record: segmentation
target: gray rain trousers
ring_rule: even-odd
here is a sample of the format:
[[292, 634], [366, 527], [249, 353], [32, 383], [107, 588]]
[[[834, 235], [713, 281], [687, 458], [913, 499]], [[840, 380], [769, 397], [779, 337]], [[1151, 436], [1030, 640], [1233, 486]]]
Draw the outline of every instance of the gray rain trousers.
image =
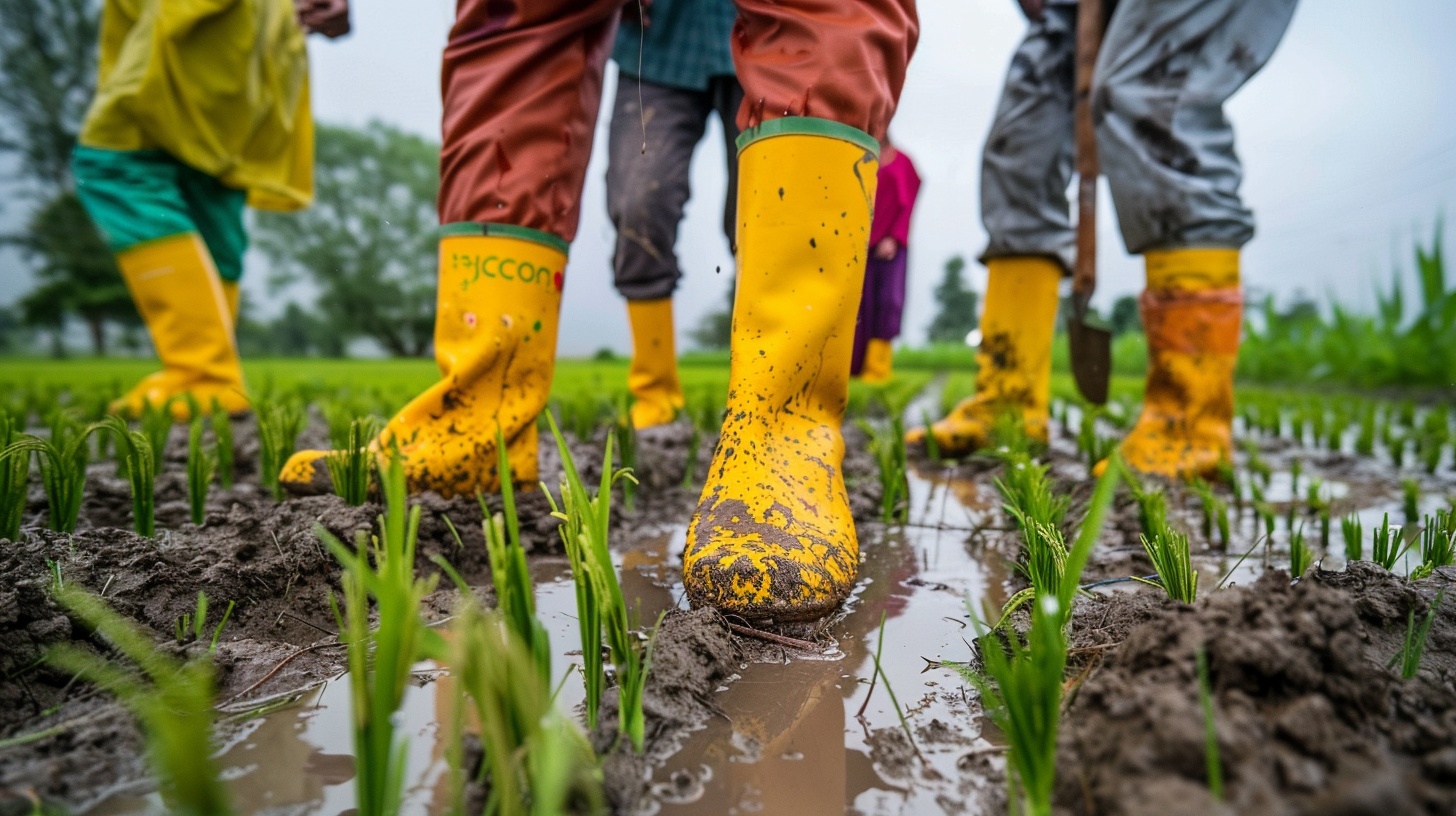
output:
[[[1238, 195], [1243, 172], [1223, 103], [1266, 64], [1291, 21], [1297, 0], [1120, 0], [1111, 16], [1094, 73], [1093, 114], [1102, 173], [1106, 176], [1127, 250], [1131, 253], [1190, 247], [1239, 248], [1254, 235], [1254, 217]], [[1075, 169], [1073, 123], [1076, 5], [1048, 4], [1042, 21], [1033, 21], [1013, 57], [983, 156], [981, 187], [982, 220], [991, 238], [981, 259], [1031, 255], [1054, 257], [1070, 270], [1076, 251], [1067, 191]]]

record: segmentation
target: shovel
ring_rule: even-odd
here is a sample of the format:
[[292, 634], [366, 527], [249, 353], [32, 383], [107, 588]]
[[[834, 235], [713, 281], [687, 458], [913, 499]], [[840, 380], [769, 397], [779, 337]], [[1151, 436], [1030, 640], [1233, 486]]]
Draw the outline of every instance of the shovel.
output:
[[1090, 95], [1093, 73], [1106, 22], [1102, 0], [1080, 0], [1076, 36], [1076, 62], [1074, 119], [1078, 176], [1078, 218], [1070, 318], [1068, 328], [1073, 376], [1079, 391], [1088, 402], [1100, 406], [1107, 402], [1111, 368], [1111, 331], [1094, 316], [1089, 322], [1089, 301], [1096, 288], [1096, 193], [1099, 171]]

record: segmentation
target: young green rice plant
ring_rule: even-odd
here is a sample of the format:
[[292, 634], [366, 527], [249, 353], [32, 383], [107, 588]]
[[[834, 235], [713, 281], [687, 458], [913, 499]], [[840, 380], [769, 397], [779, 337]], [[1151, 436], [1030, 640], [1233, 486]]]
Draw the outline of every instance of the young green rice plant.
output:
[[1166, 528], [1151, 538], [1145, 535], [1141, 537], [1141, 542], [1156, 570], [1160, 583], [1171, 599], [1190, 604], [1197, 599], [1197, 571], [1192, 568], [1190, 544], [1187, 536]]
[[543, 684], [550, 683], [551, 657], [548, 634], [536, 616], [534, 588], [524, 548], [521, 543], [519, 522], [515, 502], [512, 475], [503, 432], [497, 428], [498, 471], [500, 475], [503, 511], [492, 516], [489, 512], [483, 496], [478, 497], [484, 519], [483, 526], [498, 609], [504, 620], [527, 650], [537, 667]]
[[203, 446], [204, 421], [200, 414], [194, 412], [189, 431], [187, 470], [187, 484], [192, 524], [202, 526], [206, 519], [206, 502], [212, 481], [216, 473], [218, 459], [215, 446]]
[[125, 470], [131, 489], [134, 528], [137, 534], [149, 538], [155, 536], [155, 487], [156, 461], [153, 457], [153, 449], [147, 437], [143, 433], [130, 430], [124, 420], [113, 414], [93, 427], [104, 429], [114, 436], [119, 461], [125, 463]]
[[1442, 454], [1442, 443], [1433, 441], [1426, 441], [1422, 446], [1420, 454], [1423, 469], [1430, 474], [1435, 474], [1439, 467]]
[[[631, 419], [627, 396], [625, 392], [619, 395], [618, 409], [613, 422], [618, 441], [623, 468], [632, 473], [637, 472], [637, 448], [635, 427]], [[625, 479], [621, 481], [624, 509], [629, 512], [634, 509], [637, 484], [636, 479]]]
[[1393, 434], [1387, 442], [1387, 446], [1389, 450], [1392, 461], [1393, 467], [1398, 470], [1403, 468], [1408, 438], [1406, 434]]
[[19, 538], [21, 525], [26, 507], [30, 471], [31, 453], [28, 449], [5, 455], [12, 444], [22, 438], [22, 422], [12, 419], [12, 414], [0, 413], [0, 539], [15, 541]]
[[1297, 578], [1301, 577], [1308, 571], [1314, 560], [1313, 550], [1307, 545], [1302, 526], [1296, 530], [1291, 530], [1289, 543], [1290, 555], [1290, 573], [1292, 577]]
[[[932, 463], [941, 464], [942, 458], [937, 437], [930, 430], [933, 425], [933, 420], [928, 410], [923, 410], [921, 416], [922, 426], [927, 429], [924, 438], [924, 443], [927, 456]], [[1065, 419], [1065, 404], [1063, 404], [1063, 419]]]
[[553, 515], [563, 520], [560, 530], [576, 582], [579, 623], [581, 631], [588, 724], [594, 729], [606, 678], [601, 660], [603, 633], [616, 671], [619, 697], [619, 736], [627, 735], [634, 750], [642, 750], [645, 728], [642, 696], [651, 661], [651, 640], [645, 644], [633, 634], [627, 606], [611, 559], [608, 536], [613, 481], [633, 478], [629, 471], [613, 469], [614, 434], [608, 433], [600, 484], [595, 494], [589, 493], [581, 479], [565, 441], [553, 417], [546, 417], [558, 446], [564, 470], [559, 507], [552, 497]]
[[1383, 515], [1382, 525], [1373, 531], [1372, 560], [1388, 571], [1393, 570], [1396, 562], [1404, 551], [1400, 544], [1402, 537], [1402, 528], [1398, 526], [1390, 526], [1389, 521], [1389, 513]]
[[1247, 439], [1244, 444], [1246, 456], [1246, 469], [1262, 482], [1263, 486], [1267, 488], [1272, 478], [1272, 469], [1265, 460], [1261, 457], [1257, 443]]
[[225, 489], [232, 488], [235, 473], [234, 442], [230, 415], [220, 404], [214, 397], [209, 419], [215, 442], [215, 453], [217, 457], [217, 477], [220, 485]]
[[1098, 433], [1096, 423], [1098, 412], [1090, 407], [1083, 410], [1077, 439], [1078, 449], [1084, 456], [1089, 468], [1107, 458], [1116, 447], [1117, 439], [1110, 437], [1105, 437]]
[[64, 418], [57, 412], [53, 417], [51, 436], [46, 440], [27, 434], [20, 434], [0, 454], [0, 458], [9, 464], [16, 457], [29, 458], [32, 453], [39, 454], [42, 481], [48, 501], [47, 518], [49, 528], [57, 532], [69, 533], [74, 532], [84, 488], [89, 452], [87, 438], [92, 429], [84, 429]]
[[1456, 525], [1452, 513], [1445, 511], [1439, 511], [1433, 516], [1426, 516], [1420, 537], [1421, 564], [1410, 574], [1412, 580], [1428, 577], [1438, 568], [1456, 563]]
[[1201, 645], [1195, 652], [1195, 656], [1199, 696], [1204, 721], [1206, 777], [1210, 792], [1216, 801], [1222, 801], [1224, 794], [1221, 761], [1214, 716], [1212, 689], [1209, 674], [1206, 651]]
[[[1003, 475], [995, 480], [995, 484], [1006, 500], [1005, 508], [1021, 524], [1023, 519], [1035, 520], [1048, 526], [1059, 527], [1065, 515], [1070, 501], [1069, 497], [1054, 495], [1047, 474], [1050, 465], [1038, 464], [1025, 452], [1013, 452], [1001, 457], [1005, 463]], [[1028, 534], [1023, 524], [1023, 536]]]
[[[453, 678], [454, 715], [447, 718], [446, 758], [450, 768], [451, 814], [464, 816], [466, 771], [463, 760], [464, 713], [470, 711], [479, 725], [484, 757], [482, 776], [488, 775], [490, 789], [483, 813], [516, 816], [574, 813], [598, 814], [605, 811], [601, 771], [588, 742], [574, 724], [554, 710], [552, 692], [531, 647], [520, 640], [517, 627], [509, 623], [501, 611], [485, 612], [474, 600], [466, 600], [456, 612], [444, 660]], [[461, 595], [470, 599], [468, 588]]]
[[[397, 816], [400, 808], [407, 754], [406, 741], [396, 733], [395, 716], [409, 684], [412, 666], [422, 653], [427, 637], [420, 611], [421, 600], [434, 589], [438, 576], [417, 579], [414, 568], [420, 509], [407, 507], [406, 486], [402, 456], [391, 450], [382, 480], [386, 509], [379, 522], [379, 535], [372, 538], [361, 532], [352, 551], [318, 523], [314, 530], [343, 566], [344, 609], [330, 596], [348, 658], [358, 811], [361, 816]], [[377, 611], [378, 628], [370, 630], [370, 596]]]
[[1362, 526], [1359, 516], [1353, 512], [1346, 515], [1341, 522], [1346, 562], [1352, 562], [1363, 558], [1363, 533]]
[[1420, 486], [1416, 480], [1407, 478], [1401, 481], [1402, 496], [1405, 519], [1408, 524], [1414, 524], [1420, 520], [1419, 510]]
[[1022, 455], [1030, 456], [1035, 444], [1026, 431], [1024, 418], [1019, 411], [1007, 410], [998, 414], [993, 420], [988, 433], [990, 453], [1003, 459], [1009, 456]]
[[161, 463], [164, 459], [165, 448], [174, 422], [174, 418], [171, 409], [172, 401], [168, 400], [166, 404], [158, 406], [148, 402], [144, 404], [138, 419], [141, 432], [151, 450], [153, 463]]
[[1376, 437], [1376, 409], [1374, 404], [1370, 403], [1360, 412], [1359, 428], [1355, 443], [1355, 452], [1361, 456], [1372, 456], [1374, 452], [1374, 445]]
[[278, 478], [283, 465], [295, 450], [296, 440], [306, 421], [306, 414], [295, 402], [261, 402], [257, 411], [258, 432], [260, 440], [260, 481], [273, 495], [275, 499], [281, 501], [285, 496]]
[[1387, 668], [1399, 665], [1401, 677], [1406, 680], [1413, 679], [1416, 675], [1425, 650], [1429, 634], [1444, 596], [1444, 590], [1440, 590], [1421, 621], [1417, 625], [1414, 608], [1408, 612], [1408, 624], [1402, 648], [1388, 663]]
[[1134, 499], [1138, 507], [1138, 519], [1143, 536], [1154, 536], [1167, 527], [1167, 506], [1165, 493], [1155, 488], [1149, 490], [1135, 478], [1129, 478], [1128, 483]]
[[1227, 548], [1230, 536], [1229, 510], [1226, 502], [1219, 496], [1211, 485], [1199, 478], [1195, 477], [1189, 480], [1188, 485], [1198, 498], [1202, 512], [1202, 531], [1205, 539], [1212, 543], [1214, 539], [1214, 531], [1217, 530], [1218, 539], [1223, 547]]
[[[212, 728], [215, 691], [212, 651], [227, 617], [213, 632], [210, 648], [204, 653], [182, 661], [158, 649], [141, 628], [110, 609], [102, 600], [73, 585], [56, 593], [56, 600], [125, 657], [129, 663], [110, 660], [67, 643], [51, 649], [45, 659], [52, 665], [114, 694], [139, 719], [146, 744], [147, 758], [168, 812], [196, 816], [222, 816], [233, 812], [213, 758]], [[201, 595], [193, 626], [201, 641], [206, 617], [205, 599]]]
[[349, 422], [343, 445], [328, 453], [325, 461], [335, 493], [351, 506], [360, 506], [367, 500], [372, 477], [376, 467], [376, 453], [370, 449], [370, 443], [378, 432], [378, 422], [372, 417], [353, 418]]
[[1014, 594], [1003, 607], [1000, 619], [994, 628], [999, 629], [1007, 622], [1014, 611], [1035, 598], [1060, 595], [1062, 581], [1065, 575], [1069, 551], [1059, 527], [1023, 516], [1018, 509], [1008, 508], [1020, 525], [1026, 546], [1024, 563], [1017, 561], [1013, 567], [1026, 577], [1030, 585]]
[[859, 424], [870, 440], [869, 447], [875, 459], [881, 488], [881, 521], [887, 524], [905, 523], [909, 516], [909, 484], [907, 474], [907, 455], [902, 422], [897, 415], [892, 414], [886, 429], [879, 429], [862, 419]]

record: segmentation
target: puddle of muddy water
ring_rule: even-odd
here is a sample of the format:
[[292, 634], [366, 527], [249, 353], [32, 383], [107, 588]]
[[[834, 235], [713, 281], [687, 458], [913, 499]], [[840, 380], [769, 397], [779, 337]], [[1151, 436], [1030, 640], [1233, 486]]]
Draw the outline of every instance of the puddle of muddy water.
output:
[[[866, 526], [861, 535], [861, 580], [847, 612], [826, 630], [838, 647], [823, 655], [782, 654], [782, 660], [745, 663], [714, 701], [721, 714], [690, 735], [650, 779], [662, 813], [701, 816], [758, 813], [835, 814], [977, 812], [1000, 784], [957, 769], [966, 755], [984, 756], [993, 768], [1004, 760], [980, 729], [978, 707], [956, 672], [934, 663], [965, 661], [970, 655], [967, 603], [984, 618], [1005, 603], [1009, 578], [1006, 555], [973, 533], [979, 527], [1000, 524], [998, 498], [988, 476], [972, 481], [950, 478], [947, 471], [910, 473], [912, 522], [902, 527]], [[294, 707], [254, 719], [233, 736], [219, 756], [240, 814], [343, 814], [354, 806], [347, 686], [340, 677]], [[1321, 478], [1343, 512], [1353, 508], [1362, 520], [1366, 541], [1384, 513], [1401, 516], [1400, 487], [1388, 465], [1345, 458], [1322, 465], [1308, 449], [1265, 455], [1277, 472], [1265, 495], [1280, 515], [1280, 529], [1267, 560], [1260, 546], [1228, 580], [1250, 584], [1266, 566], [1288, 564], [1284, 506], [1305, 487], [1290, 480], [1291, 458], [1303, 455], [1305, 475]], [[634, 540], [619, 556], [624, 593], [648, 622], [662, 610], [686, 605], [679, 577], [684, 526]], [[407, 813], [441, 813], [445, 805], [442, 729], [437, 727], [441, 683], [411, 687], [401, 719], [410, 738]], [[557, 673], [572, 663], [579, 648], [573, 585], [564, 559], [534, 559], [539, 616], [551, 635]], [[1208, 592], [1262, 533], [1248, 507], [1236, 517], [1229, 553], [1198, 556], [1203, 591]], [[908, 757], [894, 731], [902, 726], [883, 682], [869, 689], [881, 616], [885, 627], [882, 665], [901, 707], [906, 711], [924, 762]], [[113, 797], [93, 814], [161, 813], [160, 801], [155, 797]], [[585, 696], [579, 680], [568, 680], [559, 697], [563, 710], [575, 710]], [[1451, 479], [1429, 482], [1422, 509], [1441, 507]], [[1334, 518], [1326, 568], [1343, 565], [1339, 520]], [[1121, 584], [1098, 591], [1127, 591], [1137, 585]], [[1310, 519], [1305, 534], [1317, 541], [1317, 529]]]

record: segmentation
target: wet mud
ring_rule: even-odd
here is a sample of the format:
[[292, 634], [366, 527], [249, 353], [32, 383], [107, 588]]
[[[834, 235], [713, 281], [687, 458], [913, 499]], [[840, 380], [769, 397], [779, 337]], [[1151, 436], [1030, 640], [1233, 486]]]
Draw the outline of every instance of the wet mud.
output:
[[[603, 754], [608, 796], [616, 813], [1005, 813], [1005, 740], [982, 716], [980, 701], [956, 669], [971, 659], [972, 615], [987, 621], [1025, 582], [1011, 565], [1020, 545], [994, 486], [998, 463], [975, 456], [953, 465], [912, 462], [910, 523], [891, 527], [878, 522], [879, 484], [864, 432], [847, 425], [844, 474], [861, 546], [859, 577], [849, 601], [827, 620], [783, 624], [766, 633], [711, 611], [689, 609], [681, 581], [681, 549], [699, 488], [683, 488], [692, 429], [676, 424], [637, 436], [635, 507], [614, 503], [613, 530], [624, 590], [642, 622], [666, 610], [646, 691], [647, 745], [641, 756], [619, 748], [611, 693], [592, 741]], [[1361, 562], [1346, 569], [1333, 541], [1308, 577], [1290, 586], [1284, 532], [1239, 562], [1261, 536], [1249, 507], [1236, 512], [1228, 546], [1204, 539], [1196, 498], [1168, 485], [1170, 521], [1191, 534], [1202, 599], [1187, 607], [1128, 577], [1151, 575], [1132, 500], [1119, 498], [1082, 580], [1102, 584], [1078, 600], [1072, 619], [1068, 701], [1059, 751], [1058, 813], [1448, 813], [1456, 804], [1456, 598], [1440, 608], [1420, 675], [1404, 682], [1385, 664], [1399, 648], [1408, 612], [1421, 612], [1456, 576], [1450, 569], [1414, 583]], [[65, 642], [103, 649], [48, 599], [54, 573], [97, 592], [176, 651], [175, 624], [206, 590], [215, 618], [230, 599], [237, 604], [217, 649], [221, 754], [240, 813], [337, 814], [353, 805], [344, 666], [327, 597], [338, 586], [339, 566], [313, 533], [316, 522], [345, 542], [374, 525], [380, 506], [349, 507], [330, 495], [275, 502], [257, 485], [255, 434], [239, 422], [238, 486], [212, 494], [206, 526], [189, 525], [182, 471], [186, 437], [175, 429], [159, 484], [157, 540], [131, 535], [129, 490], [108, 464], [92, 465], [78, 533], [70, 538], [41, 531], [44, 496], [35, 488], [25, 540], [0, 546], [0, 740], [27, 739], [0, 749], [0, 813], [29, 813], [32, 794], [84, 813], [137, 814], [156, 806], [132, 718], [114, 702], [38, 662], [46, 647]], [[1288, 479], [1295, 458], [1371, 528], [1400, 505], [1399, 476], [1382, 460], [1312, 451], [1275, 440], [1261, 442], [1261, 454], [1276, 472], [1266, 495], [1278, 512], [1304, 489]], [[564, 666], [577, 642], [572, 585], [544, 494], [518, 495], [541, 615]], [[488, 599], [490, 584], [476, 500], [423, 494], [418, 568], [433, 571], [430, 555], [443, 555]], [[424, 667], [401, 715], [411, 731], [407, 812], [441, 813], [441, 741], [433, 675]], [[1222, 805], [1208, 798], [1192, 650], [1207, 648], [1228, 795]], [[1047, 456], [1057, 489], [1071, 498], [1069, 525], [1081, 518], [1093, 487], [1068, 430], [1056, 426]], [[571, 446], [585, 480], [598, 479], [604, 435]], [[1429, 510], [1456, 490], [1456, 476], [1422, 477]], [[442, 589], [425, 601], [432, 621], [449, 616], [456, 593]], [[549, 485], [562, 473], [554, 445], [541, 445], [541, 474]], [[702, 438], [694, 467], [699, 486], [716, 440]], [[567, 681], [559, 704], [576, 711], [581, 683]], [[299, 446], [324, 443], [317, 416]]]

